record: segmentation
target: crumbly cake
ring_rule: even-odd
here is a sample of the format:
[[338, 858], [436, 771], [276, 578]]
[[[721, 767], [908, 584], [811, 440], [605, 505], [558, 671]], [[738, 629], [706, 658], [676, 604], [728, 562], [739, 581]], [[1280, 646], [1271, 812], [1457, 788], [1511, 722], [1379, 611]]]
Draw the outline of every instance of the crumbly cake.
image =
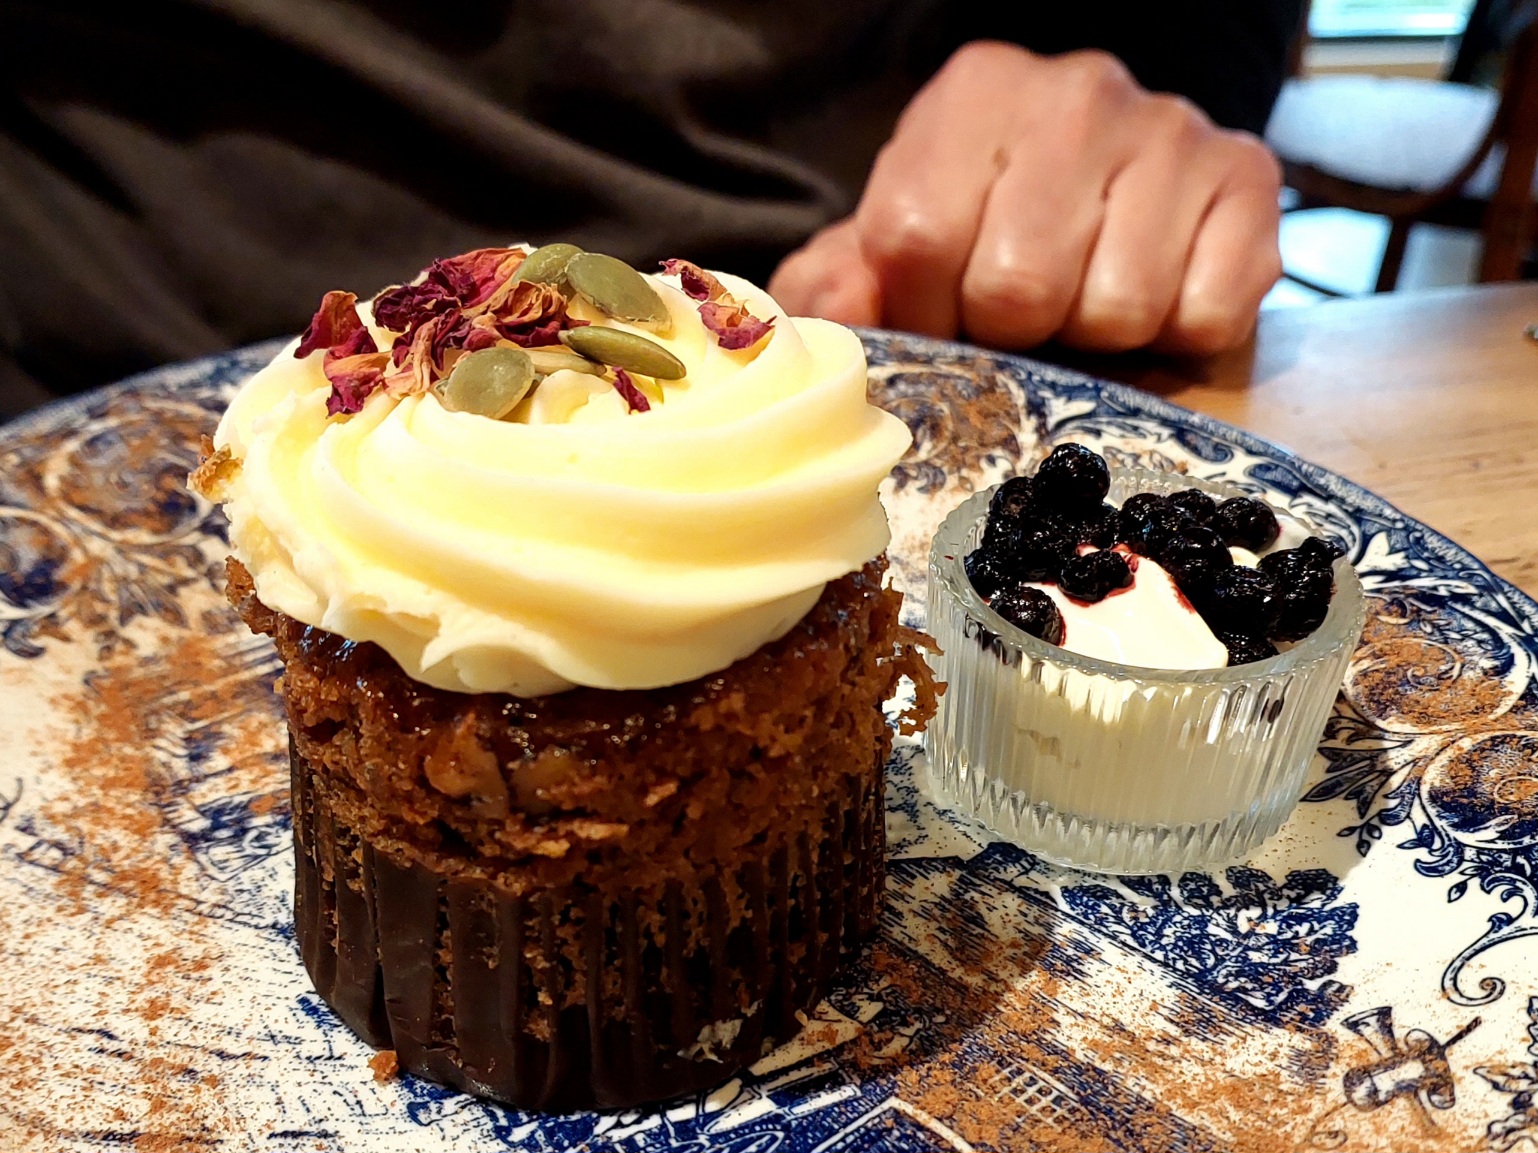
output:
[[786, 635], [718, 674], [647, 692], [576, 689], [542, 698], [440, 691], [410, 679], [381, 649], [308, 626], [262, 605], [243, 566], [229, 562], [229, 596], [252, 629], [272, 636], [285, 665], [282, 689], [290, 720], [298, 874], [296, 922], [305, 962], [321, 993], [353, 1029], [376, 1046], [395, 1049], [403, 1068], [528, 1109], [622, 1107], [704, 1088], [798, 1030], [798, 1017], [824, 995], [837, 964], [876, 924], [882, 891], [884, 834], [883, 770], [893, 739], [881, 708], [908, 676], [918, 689], [905, 723], [921, 725], [935, 708], [930, 672], [898, 620], [900, 594], [882, 587], [883, 560], [829, 584], [814, 609]]

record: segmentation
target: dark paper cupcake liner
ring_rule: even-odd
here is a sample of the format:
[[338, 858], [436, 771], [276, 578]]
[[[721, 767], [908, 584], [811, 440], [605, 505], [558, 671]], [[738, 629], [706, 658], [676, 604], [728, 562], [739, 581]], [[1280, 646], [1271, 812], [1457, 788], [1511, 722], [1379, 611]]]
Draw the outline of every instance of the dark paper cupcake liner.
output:
[[381, 849], [335, 819], [324, 780], [295, 751], [291, 756], [296, 853], [296, 928], [303, 960], [318, 992], [353, 1031], [375, 1047], [394, 1049], [401, 1069], [523, 1109], [545, 1111], [628, 1107], [691, 1093], [719, 1084], [800, 1030], [800, 1018], [824, 996], [840, 963], [876, 926], [884, 878], [883, 771], [838, 778], [818, 827], [785, 830], [779, 841], [691, 886], [675, 882], [604, 892], [575, 883], [512, 895], [487, 880], [452, 878]]

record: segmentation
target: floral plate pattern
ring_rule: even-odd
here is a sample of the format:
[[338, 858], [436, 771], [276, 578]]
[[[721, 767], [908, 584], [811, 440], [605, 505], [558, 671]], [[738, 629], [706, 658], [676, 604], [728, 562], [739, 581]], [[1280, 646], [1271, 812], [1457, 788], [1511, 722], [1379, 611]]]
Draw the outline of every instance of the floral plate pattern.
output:
[[882, 933], [800, 1036], [713, 1092], [659, 1110], [549, 1117], [520, 1114], [410, 1078], [375, 1077], [370, 1051], [340, 1025], [310, 988], [294, 947], [286, 770], [271, 648], [245, 632], [222, 602], [223, 519], [182, 482], [235, 385], [277, 351], [275, 343], [148, 374], [0, 428], [0, 876], [0, 1052], [9, 1085], [0, 1099], [0, 1145], [9, 1150], [721, 1150], [737, 1153], [932, 1150], [1538, 1149], [1538, 606], [1455, 545], [1351, 483], [1248, 435], [1137, 392], [1013, 357], [888, 333], [867, 332], [872, 396], [913, 428], [916, 446], [886, 483], [895, 577], [919, 626], [928, 535], [965, 494], [1028, 465], [1057, 440], [1089, 442], [1117, 464], [1172, 468], [1240, 485], [1304, 512], [1347, 544], [1370, 597], [1369, 623], [1326, 731], [1303, 804], [1279, 836], [1243, 862], [1177, 876], [1108, 879], [1057, 869], [941, 812], [925, 797], [922, 747], [901, 741], [889, 769], [889, 900]]

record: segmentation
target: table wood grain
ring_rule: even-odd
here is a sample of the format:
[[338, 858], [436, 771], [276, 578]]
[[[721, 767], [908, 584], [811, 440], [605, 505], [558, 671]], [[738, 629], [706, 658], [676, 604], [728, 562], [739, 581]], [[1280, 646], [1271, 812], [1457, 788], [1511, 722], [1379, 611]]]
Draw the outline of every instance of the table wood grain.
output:
[[1266, 312], [1249, 346], [1211, 361], [1186, 363], [1149, 358], [1051, 356], [1098, 375], [1136, 385], [1188, 407], [1259, 434], [1357, 482], [1459, 543], [1528, 594], [1538, 596], [1538, 344], [1524, 335], [1524, 328], [1538, 322], [1538, 284], [1527, 283], [1390, 294]]

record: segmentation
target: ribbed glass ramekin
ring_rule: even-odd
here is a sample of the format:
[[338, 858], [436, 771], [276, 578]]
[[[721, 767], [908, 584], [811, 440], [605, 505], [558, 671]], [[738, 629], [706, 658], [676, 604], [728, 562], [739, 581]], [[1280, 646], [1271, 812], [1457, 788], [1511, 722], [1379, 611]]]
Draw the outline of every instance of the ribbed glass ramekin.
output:
[[[962, 563], [982, 537], [991, 490], [975, 494], [950, 514], [934, 537], [929, 568], [928, 630], [939, 646], [938, 676], [949, 685], [926, 735], [932, 788], [938, 799], [1041, 857], [1076, 868], [1128, 874], [1170, 872], [1241, 856], [1274, 833], [1294, 808], [1324, 725], [1364, 623], [1362, 586], [1348, 561], [1335, 562], [1335, 595], [1325, 621], [1315, 632], [1276, 657], [1235, 667], [1187, 671], [1142, 668], [1081, 656], [1028, 635], [993, 612], [968, 582]], [[1230, 486], [1145, 470], [1113, 470], [1109, 499], [1117, 504], [1136, 492], [1200, 488], [1218, 499], [1247, 494]]]

